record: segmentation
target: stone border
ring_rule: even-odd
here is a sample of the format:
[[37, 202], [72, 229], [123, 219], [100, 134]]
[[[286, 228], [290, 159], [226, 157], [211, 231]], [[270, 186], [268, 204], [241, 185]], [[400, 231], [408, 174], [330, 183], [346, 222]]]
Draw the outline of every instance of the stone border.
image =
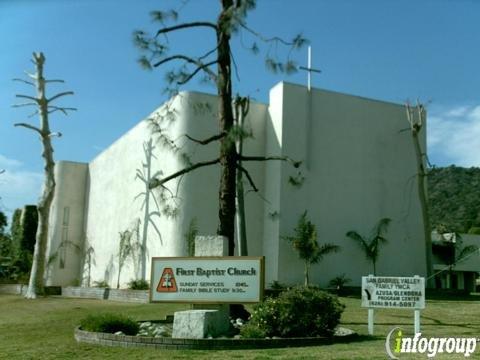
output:
[[62, 291], [61, 295], [65, 297], [84, 298], [107, 300], [120, 301], [138, 303], [149, 303], [149, 291], [147, 290], [116, 289], [108, 288], [80, 287], [67, 286], [69, 287], [62, 287]]
[[108, 346], [125, 347], [146, 347], [169, 350], [226, 350], [251, 349], [298, 347], [315, 346], [349, 342], [357, 338], [357, 334], [327, 338], [320, 337], [310, 338], [285, 338], [263, 339], [232, 339], [226, 338], [204, 339], [193, 339], [181, 338], [159, 337], [161, 338], [121, 335], [117, 335], [108, 333], [100, 333], [85, 331], [77, 327], [74, 332], [74, 336], [77, 342]]
[[28, 286], [27, 285], [19, 284], [0, 284], [0, 294], [8, 294], [21, 295], [25, 294]]

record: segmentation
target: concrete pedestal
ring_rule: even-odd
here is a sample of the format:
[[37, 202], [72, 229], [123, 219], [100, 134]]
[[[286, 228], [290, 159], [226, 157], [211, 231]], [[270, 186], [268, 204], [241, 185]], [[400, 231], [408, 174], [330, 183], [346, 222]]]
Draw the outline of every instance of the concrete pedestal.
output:
[[225, 320], [223, 312], [218, 310], [211, 310], [204, 309], [200, 310], [191, 310], [176, 312], [174, 314], [174, 320], [172, 338], [199, 338], [216, 337], [222, 335], [228, 330], [229, 326], [228, 318]]

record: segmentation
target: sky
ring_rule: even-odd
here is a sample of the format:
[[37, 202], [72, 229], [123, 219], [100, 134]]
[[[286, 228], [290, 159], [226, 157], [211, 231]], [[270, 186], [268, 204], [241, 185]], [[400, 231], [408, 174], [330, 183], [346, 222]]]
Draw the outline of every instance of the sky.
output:
[[[0, 175], [0, 210], [10, 215], [15, 208], [38, 201], [43, 177], [40, 142], [34, 132], [13, 126], [17, 121], [38, 124], [38, 117], [27, 118], [32, 109], [11, 107], [17, 100], [15, 94], [34, 95], [33, 88], [11, 79], [24, 77], [24, 71], [33, 72], [32, 51], [43, 51], [46, 57], [45, 76], [52, 79], [64, 79], [66, 84], [50, 84], [48, 94], [71, 90], [76, 94], [58, 100], [59, 105], [79, 108], [68, 117], [56, 112], [50, 118], [52, 131], [60, 131], [64, 136], [54, 139], [55, 159], [88, 162], [167, 99], [165, 73], [170, 67], [147, 71], [141, 68], [137, 61], [141, 54], [132, 41], [133, 30], [154, 31], [160, 27], [149, 15], [152, 10], [176, 9], [179, 13], [178, 23], [200, 20], [214, 21], [219, 9], [218, 0], [0, 0], [0, 168], [6, 171]], [[480, 166], [480, 20], [480, 0], [258, 0], [256, 9], [247, 16], [249, 26], [266, 37], [277, 36], [290, 40], [300, 32], [311, 42], [314, 66], [323, 72], [314, 75], [312, 83], [314, 87], [399, 103], [418, 100], [429, 104], [427, 136], [429, 162], [436, 166]], [[301, 72], [291, 75], [270, 73], [264, 66], [264, 55], [269, 48], [259, 42], [260, 54], [254, 56], [247, 48], [254, 40], [247, 33], [241, 33], [233, 38], [233, 54], [239, 71], [234, 80], [234, 92], [267, 103], [269, 89], [281, 80], [306, 85], [306, 74]], [[214, 47], [215, 38], [208, 28], [169, 35], [170, 52], [200, 55]], [[215, 88], [194, 80], [183, 89], [215, 93]], [[301, 65], [306, 65], [307, 49], [291, 53], [291, 58]], [[286, 50], [278, 49], [281, 58]]]

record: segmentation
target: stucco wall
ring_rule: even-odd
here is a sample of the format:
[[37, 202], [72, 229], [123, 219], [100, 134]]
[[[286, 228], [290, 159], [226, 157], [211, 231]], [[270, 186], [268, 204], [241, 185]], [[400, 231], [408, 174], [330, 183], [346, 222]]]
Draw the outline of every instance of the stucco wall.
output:
[[[289, 243], [282, 238], [292, 233], [300, 215], [306, 210], [317, 227], [319, 241], [334, 243], [342, 247], [342, 252], [325, 257], [322, 262], [311, 269], [311, 282], [324, 285], [332, 278], [343, 273], [352, 280], [352, 285], [360, 285], [360, 276], [372, 273], [372, 267], [357, 244], [344, 235], [351, 229], [367, 236], [380, 218], [388, 217], [393, 220], [387, 235], [389, 242], [382, 248], [377, 267], [379, 275], [426, 275], [425, 248], [422, 237], [422, 223], [416, 187], [414, 150], [410, 133], [402, 130], [408, 127], [404, 107], [399, 105], [316, 89], [309, 95], [305, 87], [282, 83], [271, 89], [269, 106], [252, 102], [247, 123], [252, 129], [253, 139], [245, 140], [244, 155], [285, 155], [303, 162], [300, 174], [306, 178], [301, 188], [288, 184], [288, 177], [299, 175], [290, 163], [277, 161], [244, 163], [259, 189], [259, 193], [248, 191], [245, 197], [247, 222], [249, 255], [264, 255], [266, 259], [266, 283], [276, 280], [289, 283], [303, 282], [303, 265]], [[154, 256], [186, 256], [185, 236], [192, 219], [196, 219], [200, 236], [215, 234], [218, 224], [218, 187], [220, 172], [219, 165], [201, 168], [167, 184], [171, 192], [164, 192], [164, 196], [176, 195], [166, 203], [180, 208], [175, 218], [165, 215], [160, 191], [154, 189], [153, 194], [159, 205], [158, 214], [155, 201], [151, 199], [149, 218], [142, 207], [146, 185], [136, 177], [137, 169], [144, 173], [146, 160], [143, 146], [151, 139], [154, 147], [150, 170], [154, 173], [161, 171], [165, 177], [183, 168], [181, 152], [187, 153], [193, 163], [218, 158], [219, 142], [203, 146], [188, 140], [185, 134], [202, 140], [218, 133], [216, 96], [186, 91], [151, 114], [149, 118], [161, 116], [164, 121], [162, 127], [179, 149], [175, 152], [165, 146], [159, 134], [153, 131], [148, 120], [142, 121], [95, 158], [90, 164], [71, 165], [60, 167], [63, 184], [57, 190], [67, 195], [58, 197], [51, 224], [55, 227], [62, 218], [59, 209], [71, 202], [76, 207], [85, 209], [85, 226], [79, 217], [78, 225], [85, 233], [84, 255], [90, 249], [90, 256], [85, 258], [82, 270], [74, 276], [87, 285], [104, 280], [116, 287], [118, 273], [120, 232], [134, 228], [139, 221], [139, 239], [143, 238], [143, 226], [148, 218], [146, 274], [149, 279], [150, 258]], [[129, 280], [141, 277], [141, 262], [137, 253], [137, 261], [128, 260], [121, 272], [120, 285], [124, 286]], [[85, 187], [85, 203], [80, 202]], [[67, 285], [66, 280], [52, 285]], [[425, 148], [425, 133], [421, 139]], [[51, 248], [59, 245], [56, 239]], [[247, 181], [244, 189], [251, 189]]]
[[[309, 110], [308, 92], [305, 87], [282, 83], [273, 88], [270, 96], [279, 98], [279, 92], [283, 93], [282, 110], [272, 108], [276, 102], [272, 99], [270, 112], [281, 118], [282, 126], [281, 136], [282, 154], [301, 160], [310, 159], [301, 170], [306, 180], [300, 189], [287, 184], [288, 175], [296, 175], [294, 170], [289, 164], [281, 163], [281, 184], [279, 205], [280, 227], [280, 236], [291, 235], [301, 213], [308, 209], [309, 218], [316, 224], [319, 242], [329, 242], [342, 246], [341, 252], [327, 256], [321, 263], [313, 267], [311, 277], [312, 282], [324, 285], [332, 278], [343, 273], [352, 280], [352, 285], [360, 285], [360, 276], [372, 273], [372, 267], [357, 244], [344, 236], [348, 230], [355, 230], [362, 234], [369, 235], [373, 226], [383, 217], [392, 218], [387, 236], [389, 243], [381, 249], [377, 269], [378, 275], [426, 275], [425, 248], [422, 238], [422, 224], [415, 177], [416, 172], [414, 150], [410, 133], [400, 131], [408, 127], [404, 106], [316, 89], [312, 90], [310, 126], [307, 117]], [[278, 280], [290, 283], [301, 282], [303, 266], [287, 241], [279, 240]], [[422, 134], [423, 149], [426, 135]], [[287, 272], [284, 264], [290, 264]]]
[[67, 161], [61, 161], [56, 164], [55, 169], [56, 186], [54, 199], [52, 205], [50, 216], [49, 239], [47, 251], [48, 260], [47, 275], [47, 285], [62, 286], [80, 282], [80, 268], [83, 256], [84, 227], [84, 223], [86, 188], [88, 165], [84, 163], [78, 163]]
[[[145, 186], [136, 176], [136, 169], [140, 169], [145, 160], [142, 144], [152, 138], [154, 146], [151, 173], [162, 171], [165, 177], [185, 167], [180, 155], [181, 151], [188, 154], [192, 163], [218, 158], [219, 142], [214, 142], [204, 147], [185, 138], [186, 133], [197, 139], [203, 139], [218, 133], [218, 125], [216, 116], [217, 100], [215, 96], [197, 93], [182, 93], [169, 105], [169, 112], [175, 115], [168, 121], [166, 104], [150, 116], [151, 118], [161, 114], [165, 121], [163, 125], [169, 138], [174, 140], [179, 149], [176, 153], [162, 145], [162, 141], [149, 125], [149, 121], [142, 121], [93, 160], [89, 165], [88, 219], [86, 229], [87, 241], [94, 250], [90, 267], [90, 282], [105, 280], [112, 286], [116, 286], [118, 273], [120, 232], [132, 228], [139, 219], [143, 225], [146, 219], [142, 203]], [[180, 208], [176, 217], [169, 217], [162, 213], [163, 207], [159, 191], [153, 191], [160, 207], [160, 217], [155, 214], [149, 216], [153, 222], [148, 229], [147, 251], [148, 259], [155, 256], [186, 256], [185, 235], [192, 219], [196, 218], [199, 234], [215, 234], [218, 222], [218, 185], [220, 176], [219, 165], [198, 169], [166, 184], [176, 198], [167, 202]], [[250, 255], [260, 255], [263, 230], [263, 200], [252, 192], [245, 196]], [[264, 155], [264, 133], [267, 110], [265, 105], [252, 103], [247, 123], [252, 129], [256, 140], [250, 139], [245, 142], [245, 154]], [[132, 279], [140, 276], [138, 261], [136, 267], [130, 258], [122, 269], [120, 282], [122, 286]], [[264, 189], [263, 164], [249, 163], [245, 164], [260, 190]], [[150, 213], [157, 211], [153, 198], [150, 202]], [[150, 273], [150, 259], [147, 263], [147, 280]], [[141, 238], [143, 229], [141, 224], [139, 230]], [[168, 198], [172, 195], [168, 192], [164, 192]], [[84, 270], [84, 278], [87, 271], [87, 265]], [[155, 231], [155, 225], [161, 236]]]

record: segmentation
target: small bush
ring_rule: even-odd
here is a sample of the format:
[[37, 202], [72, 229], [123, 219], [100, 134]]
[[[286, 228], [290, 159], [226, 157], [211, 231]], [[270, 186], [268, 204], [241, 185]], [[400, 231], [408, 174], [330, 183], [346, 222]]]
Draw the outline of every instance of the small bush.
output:
[[[253, 313], [248, 323], [248, 330], [242, 330], [241, 333], [244, 337], [248, 337], [249, 333], [254, 335], [263, 333], [267, 336], [294, 337], [332, 336], [344, 309], [344, 305], [339, 302], [337, 297], [313, 287], [295, 287], [281, 293], [278, 298], [274, 299], [270, 298], [255, 306]], [[255, 327], [259, 330], [256, 332], [249, 328]]]
[[93, 286], [97, 288], [108, 288], [110, 287], [108, 283], [104, 280], [100, 281], [95, 281], [93, 282]]
[[287, 289], [287, 285], [284, 284], [276, 280], [275, 280], [270, 283], [270, 289], [275, 290], [283, 290]]
[[138, 323], [130, 318], [123, 315], [111, 313], [105, 313], [103, 314], [92, 314], [81, 320], [80, 325], [82, 329], [87, 331], [109, 333], [114, 333], [120, 331], [127, 335], [135, 335], [139, 332], [139, 327]]
[[242, 337], [247, 338], [264, 338], [268, 335], [267, 334], [265, 330], [253, 324], [247, 323], [240, 328], [240, 333]]
[[345, 286], [347, 283], [351, 282], [351, 279], [347, 278], [345, 274], [342, 274], [342, 275], [332, 278], [329, 282], [329, 286], [336, 289], [337, 290], [342, 290]]
[[141, 279], [137, 279], [139, 280], [131, 280], [128, 284], [129, 289], [136, 290], [148, 290], [149, 288], [149, 282], [146, 282], [148, 281]]

